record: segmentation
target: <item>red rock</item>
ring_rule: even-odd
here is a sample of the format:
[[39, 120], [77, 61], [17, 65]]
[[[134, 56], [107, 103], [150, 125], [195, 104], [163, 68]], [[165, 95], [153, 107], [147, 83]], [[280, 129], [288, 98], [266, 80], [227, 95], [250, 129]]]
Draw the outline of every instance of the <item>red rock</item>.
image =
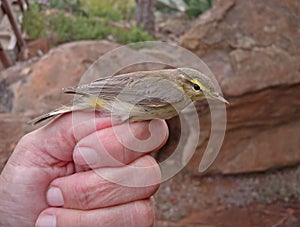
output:
[[27, 120], [19, 116], [8, 114], [0, 114], [0, 167], [0, 173], [7, 160], [12, 152], [18, 141], [25, 133], [29, 132], [28, 127], [26, 130], [26, 125], [23, 123]]
[[[166, 226], [233, 226], [231, 227], [238, 226], [248, 227], [257, 226], [298, 226], [300, 219], [300, 209], [299, 205], [295, 205], [283, 204], [277, 203], [279, 204], [268, 205], [256, 204], [241, 208], [237, 207], [225, 208], [227, 207], [219, 207], [198, 212], [192, 214], [176, 223], [168, 225]], [[165, 226], [163, 225], [156, 225], [159, 226]]]
[[14, 107], [12, 111], [14, 113], [24, 113], [28, 116], [37, 115], [57, 107], [70, 101], [72, 97], [67, 95], [62, 95], [61, 89], [65, 87], [73, 86], [77, 85], [81, 78], [92, 63], [105, 53], [117, 47], [118, 45], [103, 41], [93, 42], [95, 41], [83, 41], [81, 42], [71, 43], [63, 45], [51, 50], [50, 52], [33, 65], [29, 66], [31, 70], [30, 74], [26, 75], [26, 81], [15, 86], [14, 91]]
[[[300, 72], [299, 68], [300, 56], [299, 45], [300, 47], [299, 31], [294, 28], [299, 27], [300, 16], [299, 11], [299, 3], [292, 0], [282, 1], [278, 0], [272, 1], [218, 0], [214, 2], [214, 7], [200, 16], [192, 27], [181, 39], [181, 44], [194, 52], [205, 61], [215, 74], [221, 85], [224, 95], [231, 103], [227, 108], [227, 129], [225, 139], [217, 160], [207, 173], [224, 173], [229, 174], [259, 171], [293, 165], [300, 163], [300, 122], [298, 117], [300, 110]], [[204, 149], [209, 136], [210, 127], [209, 120], [209, 113], [200, 111], [201, 127], [204, 136], [200, 139], [197, 152], [187, 168], [197, 175], [197, 169]]]

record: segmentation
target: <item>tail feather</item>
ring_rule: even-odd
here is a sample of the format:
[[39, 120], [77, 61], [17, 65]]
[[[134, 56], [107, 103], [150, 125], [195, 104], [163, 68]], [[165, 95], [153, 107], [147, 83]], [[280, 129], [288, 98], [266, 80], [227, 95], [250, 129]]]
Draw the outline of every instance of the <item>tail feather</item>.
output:
[[65, 94], [71, 94], [76, 95], [74, 94], [85, 96], [89, 96], [90, 94], [84, 92], [79, 90], [77, 87], [67, 87], [69, 88], [64, 88], [62, 89]]
[[71, 106], [63, 106], [61, 107], [56, 109], [50, 112], [37, 117], [29, 121], [28, 123], [32, 125], [35, 125], [44, 121], [48, 119], [50, 119], [60, 115], [66, 113], [73, 111], [73, 107]]

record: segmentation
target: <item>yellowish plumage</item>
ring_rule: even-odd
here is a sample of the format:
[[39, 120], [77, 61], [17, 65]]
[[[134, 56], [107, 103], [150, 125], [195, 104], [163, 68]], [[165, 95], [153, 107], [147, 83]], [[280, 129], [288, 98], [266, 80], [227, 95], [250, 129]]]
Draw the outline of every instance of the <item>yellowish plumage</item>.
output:
[[106, 104], [106, 102], [102, 99], [98, 97], [95, 97], [91, 96], [87, 98], [88, 101], [90, 105], [96, 109], [104, 108]]
[[63, 89], [65, 93], [76, 94], [74, 101], [70, 104], [62, 107], [36, 118], [31, 121], [32, 124], [36, 124], [50, 118], [73, 111], [87, 110], [90, 111], [99, 111], [104, 115], [109, 115], [113, 117], [119, 118], [123, 121], [127, 120], [134, 121], [150, 120], [155, 118], [168, 119], [175, 116], [191, 102], [206, 98], [216, 99], [222, 102], [228, 103], [216, 90], [215, 86], [208, 76], [196, 70], [188, 68], [180, 68], [176, 69], [171, 69], [151, 71], [141, 71], [104, 78], [99, 79], [88, 84], [76, 87]]

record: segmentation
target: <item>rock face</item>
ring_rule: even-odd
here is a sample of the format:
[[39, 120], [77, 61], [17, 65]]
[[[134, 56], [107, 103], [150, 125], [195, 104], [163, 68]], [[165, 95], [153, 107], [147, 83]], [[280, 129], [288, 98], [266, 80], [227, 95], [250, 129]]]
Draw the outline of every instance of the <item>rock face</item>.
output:
[[196, 212], [186, 218], [183, 219], [178, 222], [157, 222], [157, 226], [242, 226], [246, 227], [257, 226], [273, 226], [277, 225], [282, 226], [297, 226], [299, 222], [300, 214], [299, 209], [295, 208], [297, 206], [290, 206], [286, 204], [279, 204], [265, 205], [257, 204], [246, 207], [234, 207], [230, 208], [222, 207], [215, 207], [217, 208], [203, 210], [199, 212]]
[[100, 42], [84, 41], [82, 42], [72, 43], [66, 44], [58, 48], [54, 49], [34, 64], [28, 67], [27, 72], [27, 79], [14, 88], [14, 102], [12, 112], [16, 114], [25, 113], [25, 115], [30, 116], [40, 114], [46, 110], [47, 111], [57, 107], [63, 103], [67, 103], [72, 98], [67, 95], [62, 95], [61, 88], [77, 85], [81, 78], [87, 70], [90, 65], [105, 53], [117, 47], [118, 45], [107, 42]]
[[[220, 153], [216, 161], [207, 172], [229, 174], [251, 172], [283, 167], [300, 163], [300, 121], [299, 117], [300, 109], [300, 35], [299, 31], [300, 25], [300, 3], [292, 0], [283, 1], [277, 0], [273, 1], [223, 0], [215, 0], [213, 8], [199, 17], [192, 27], [181, 39], [182, 46], [194, 52], [205, 61], [219, 80], [224, 96], [229, 99], [230, 104], [227, 108], [228, 113], [226, 136]], [[188, 169], [196, 173], [208, 136], [200, 139], [197, 153], [189, 164]], [[209, 117], [209, 113], [200, 113], [205, 126], [200, 128], [209, 136]]]

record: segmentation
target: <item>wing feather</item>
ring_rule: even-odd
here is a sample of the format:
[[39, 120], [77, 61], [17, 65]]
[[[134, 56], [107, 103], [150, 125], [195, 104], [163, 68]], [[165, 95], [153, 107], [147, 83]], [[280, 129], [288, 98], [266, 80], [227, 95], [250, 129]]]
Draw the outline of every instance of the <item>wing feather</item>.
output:
[[[66, 88], [63, 92], [68, 93], [77, 94], [87, 96], [96, 96], [100, 97], [105, 100], [110, 101], [114, 101], [117, 97], [119, 100], [133, 104], [150, 106], [157, 107], [168, 105], [171, 103], [177, 103], [181, 101], [186, 97], [181, 87], [172, 80], [171, 79], [167, 79], [170, 75], [163, 77], [158, 74], [153, 75], [149, 70], [144, 72], [138, 72], [120, 75], [104, 78], [99, 79], [94, 81], [89, 84], [71, 88]], [[137, 80], [136, 78], [140, 78]]]

